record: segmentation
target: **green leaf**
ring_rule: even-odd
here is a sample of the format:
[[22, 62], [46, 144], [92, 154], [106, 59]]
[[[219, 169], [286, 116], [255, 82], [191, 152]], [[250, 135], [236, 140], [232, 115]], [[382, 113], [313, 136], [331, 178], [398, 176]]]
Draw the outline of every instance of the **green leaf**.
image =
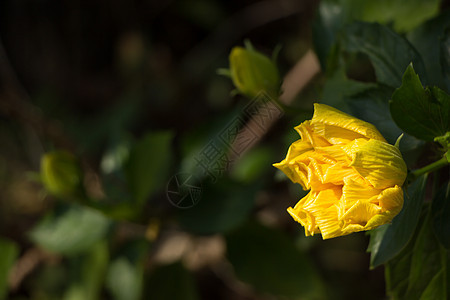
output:
[[180, 211], [178, 218], [180, 224], [184, 229], [197, 234], [211, 234], [225, 232], [236, 227], [246, 219], [254, 205], [255, 197], [256, 192], [260, 189], [260, 183], [254, 183], [250, 185], [246, 184], [241, 184], [230, 181], [225, 178], [215, 183], [202, 186], [203, 190], [199, 200], [198, 204], [188, 209]]
[[320, 2], [316, 19], [313, 24], [313, 39], [314, 47], [324, 70], [329, 55], [336, 38], [337, 33], [341, 30], [343, 26], [356, 20], [370, 22], [376, 22], [382, 24], [392, 25], [396, 31], [404, 32], [413, 29], [424, 21], [432, 17], [438, 13], [439, 9], [439, 0], [433, 0], [429, 1], [417, 0], [409, 1], [407, 6], [403, 0], [368, 0], [364, 1], [356, 0], [325, 0]]
[[0, 253], [1, 251], [0, 260], [0, 299], [6, 299], [8, 291], [8, 287], [7, 285], [9, 272], [13, 265], [19, 253], [19, 249], [15, 243], [9, 240], [0, 237]]
[[445, 135], [447, 131], [450, 131], [450, 96], [443, 91], [436, 87], [423, 89], [419, 77], [415, 72], [411, 64], [406, 70], [403, 78], [401, 87], [397, 89], [393, 94], [390, 103], [390, 109], [392, 117], [397, 124], [403, 131], [420, 139], [428, 141], [433, 141], [435, 137]]
[[319, 299], [325, 298], [324, 291], [321, 280], [310, 260], [308, 256], [297, 249], [291, 239], [283, 234], [281, 231], [269, 228], [256, 223], [248, 223], [243, 226], [231, 232], [226, 236], [227, 244], [227, 257], [233, 266], [237, 277], [241, 280], [252, 285], [255, 289], [261, 293], [267, 293], [278, 296], [283, 296], [291, 298]]
[[106, 285], [115, 300], [133, 300], [140, 299], [141, 295], [142, 286], [143, 266], [139, 267], [132, 263], [125, 257], [120, 257], [112, 262], [109, 268], [106, 280]]
[[114, 300], [123, 300], [146, 299], [142, 297], [144, 269], [145, 263], [144, 259], [149, 251], [149, 245], [148, 241], [141, 239], [136, 239], [138, 240], [129, 241], [125, 244], [118, 255], [111, 263], [108, 269], [105, 285]]
[[97, 242], [105, 237], [110, 226], [109, 220], [103, 215], [97, 211], [84, 207], [73, 205], [63, 209], [57, 213], [48, 215], [35, 227], [31, 230], [30, 235], [31, 239], [37, 244], [49, 251], [52, 252], [68, 255], [76, 254], [87, 250]]
[[107, 241], [101, 241], [96, 244], [86, 253], [78, 257], [72, 258], [71, 264], [71, 273], [72, 277], [70, 281], [70, 285], [63, 298], [65, 300], [75, 300], [79, 299], [94, 300], [99, 299], [103, 282], [108, 264], [109, 257]]
[[445, 184], [435, 196], [433, 200], [431, 209], [433, 222], [433, 229], [436, 236], [439, 241], [445, 248], [450, 249], [450, 182], [446, 186]]
[[[443, 73], [445, 69], [445, 65], [443, 60], [443, 51], [442, 46], [445, 44], [440, 40], [444, 35], [445, 29], [450, 26], [450, 10], [446, 10], [436, 17], [428, 21], [408, 34], [407, 37], [411, 43], [420, 54], [424, 61], [428, 79], [428, 85], [435, 85], [443, 89], [446, 87], [444, 82]], [[447, 91], [450, 91], [450, 86], [447, 85]]]
[[425, 78], [425, 69], [422, 59], [418, 53], [406, 39], [400, 36], [386, 27], [379, 24], [373, 24], [361, 22], [354, 22], [344, 28], [342, 36], [342, 45], [343, 49], [349, 52], [359, 52], [368, 56], [375, 70], [377, 81], [388, 86], [395, 87], [400, 86], [403, 73], [406, 67], [412, 62], [422, 78]]
[[409, 186], [407, 191], [404, 196], [404, 203], [402, 211], [394, 218], [391, 224], [387, 224], [375, 229], [370, 232], [370, 243], [368, 248], [368, 252], [371, 252], [370, 267], [373, 268], [385, 263], [397, 255], [407, 244], [413, 235], [419, 220], [422, 205], [424, 197], [427, 176], [421, 176], [414, 183]]
[[147, 293], [148, 297], [145, 299], [172, 300], [196, 300], [200, 298], [196, 289], [193, 276], [185, 269], [181, 263], [178, 262], [173, 264], [156, 268], [150, 276], [146, 284]]
[[417, 230], [415, 235], [406, 248], [397, 256], [386, 264], [386, 283], [388, 295], [395, 299], [447, 299], [448, 290], [448, 283], [446, 279], [448, 275], [448, 271], [447, 266], [450, 253], [440, 246], [432, 232], [430, 215], [428, 212], [422, 220], [420, 228]]
[[135, 199], [138, 204], [143, 204], [151, 194], [161, 189], [167, 184], [170, 167], [172, 159], [171, 143], [173, 138], [172, 132], [164, 131], [166, 132], [153, 132], [148, 134], [138, 141], [131, 150], [128, 162], [126, 168], [126, 174], [131, 191]]
[[448, 92], [450, 92], [450, 27], [447, 27], [447, 28], [443, 37], [440, 44], [440, 60], [442, 67], [442, 73], [446, 87]]
[[273, 151], [269, 148], [263, 148], [259, 147], [251, 150], [238, 160], [232, 170], [231, 175], [233, 179], [243, 182], [247, 183], [252, 182], [262, 177], [262, 175], [267, 174], [268, 170], [272, 170], [273, 157]]
[[350, 110], [348, 101], [349, 97], [350, 97], [368, 90], [377, 86], [373, 83], [366, 83], [360, 82], [353, 80], [347, 78], [344, 68], [340, 68], [334, 72], [334, 73], [325, 83], [323, 90], [322, 98], [322, 102], [329, 105], [339, 109], [350, 114]]

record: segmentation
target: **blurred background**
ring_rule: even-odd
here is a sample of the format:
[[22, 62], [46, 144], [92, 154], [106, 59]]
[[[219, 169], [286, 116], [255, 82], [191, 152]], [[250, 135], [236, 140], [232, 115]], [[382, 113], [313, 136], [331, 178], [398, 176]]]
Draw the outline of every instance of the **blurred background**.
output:
[[[312, 103], [320, 100], [327, 73], [319, 71], [319, 63], [310, 52], [313, 47], [313, 30], [320, 2], [315, 0], [221, 1], [217, 0], [101, 1], [2, 0], [0, 4], [0, 299], [356, 299], [383, 299], [385, 295], [383, 267], [369, 270], [368, 239], [364, 232], [322, 242], [321, 236], [304, 238], [303, 229], [285, 211], [307, 193], [289, 181], [271, 165], [283, 159], [290, 144], [299, 138], [292, 128], [312, 116]], [[228, 56], [232, 47], [244, 45], [244, 39], [250, 40], [256, 49], [269, 57], [279, 45], [281, 49], [276, 61], [281, 75], [291, 74], [289, 87], [295, 91], [289, 101], [292, 108], [269, 117], [263, 130], [254, 130], [249, 144], [230, 161], [223, 161], [223, 155], [233, 150], [228, 140], [249, 121], [248, 98], [230, 93], [234, 88], [229, 78], [217, 75], [217, 69], [229, 67]], [[375, 79], [372, 66], [363, 59], [349, 70], [352, 78], [365, 82]], [[435, 7], [419, 23], [447, 7], [449, 2], [431, 1]], [[54, 153], [47, 157], [50, 173], [41, 170], [45, 153]], [[73, 184], [69, 192], [62, 192], [58, 185]], [[301, 72], [288, 72], [301, 61]], [[205, 167], [202, 160], [214, 156]]]

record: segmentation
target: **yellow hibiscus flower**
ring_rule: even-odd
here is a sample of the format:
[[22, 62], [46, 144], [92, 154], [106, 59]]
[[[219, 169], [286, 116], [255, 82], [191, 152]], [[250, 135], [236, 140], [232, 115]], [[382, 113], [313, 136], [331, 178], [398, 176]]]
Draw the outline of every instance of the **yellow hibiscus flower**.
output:
[[289, 214], [305, 228], [305, 235], [310, 236], [321, 232], [323, 240], [352, 233], [372, 229], [389, 222], [401, 211], [403, 204], [403, 192], [401, 187], [407, 175], [407, 167], [398, 148], [388, 143], [373, 125], [353, 117], [324, 104], [314, 104], [314, 114], [312, 120], [305, 121], [295, 128], [301, 138], [290, 146], [286, 158], [273, 166], [281, 170], [295, 183], [301, 184], [304, 189], [311, 191], [293, 207], [288, 208]]

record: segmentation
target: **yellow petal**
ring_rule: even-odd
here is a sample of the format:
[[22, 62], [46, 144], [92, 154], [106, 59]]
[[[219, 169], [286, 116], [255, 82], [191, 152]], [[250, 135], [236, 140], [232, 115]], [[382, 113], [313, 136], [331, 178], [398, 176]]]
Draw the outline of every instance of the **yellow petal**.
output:
[[302, 155], [304, 153], [313, 150], [312, 146], [308, 143], [298, 140], [292, 144], [289, 148], [287, 155], [285, 159], [279, 163], [272, 164], [273, 166], [281, 170], [289, 179], [295, 183], [300, 183], [305, 190], [309, 188], [308, 181], [308, 176], [307, 165], [303, 164], [295, 159]]
[[397, 186], [383, 190], [378, 196], [376, 200], [378, 205], [384, 209], [382, 210], [390, 211], [394, 213], [394, 214], [398, 214], [401, 210], [403, 206], [403, 192], [402, 188], [396, 185]]
[[351, 165], [356, 171], [376, 188], [381, 189], [392, 187], [396, 185], [401, 186], [406, 178], [407, 172], [407, 168], [405, 163], [402, 158], [400, 151], [394, 146], [387, 143], [376, 140], [370, 140], [360, 147], [353, 155], [353, 160]]
[[290, 207], [287, 209], [288, 213], [292, 216], [294, 220], [301, 224], [305, 230], [305, 236], [310, 236], [315, 234], [319, 232], [315, 222], [315, 218], [313, 214], [309, 213], [308, 211], [304, 209], [304, 204], [313, 202], [317, 194], [310, 192], [296, 204], [294, 208]]
[[[339, 131], [333, 132], [338, 128], [346, 129], [362, 136], [369, 139], [374, 139], [382, 141], [385, 141], [384, 137], [380, 134], [378, 130], [371, 124], [356, 118], [340, 111], [327, 105], [315, 103], [314, 106], [314, 114], [311, 123], [314, 129], [317, 124], [324, 124], [329, 125], [334, 127], [327, 128], [323, 128], [325, 132], [329, 131], [328, 134], [337, 134], [334, 138], [351, 138], [350, 134], [344, 131], [337, 132]], [[340, 136], [341, 132], [345, 136]]]
[[319, 135], [315, 133], [311, 125], [311, 121], [308, 120], [300, 124], [299, 126], [295, 127], [295, 129], [299, 134], [301, 136], [301, 140], [305, 142], [309, 142], [313, 147], [327, 146], [331, 145], [324, 137]]
[[361, 200], [368, 202], [371, 198], [376, 197], [381, 194], [383, 190], [374, 188], [363, 181], [364, 180], [357, 181], [351, 178], [345, 178], [344, 185], [342, 190], [341, 211], [343, 216], [351, 207], [355, 205], [355, 203]]
[[338, 212], [339, 209], [336, 204], [326, 209], [321, 212], [321, 214], [316, 217], [316, 223], [320, 230], [323, 239], [327, 239], [343, 235], [343, 233], [340, 226], [339, 227]]

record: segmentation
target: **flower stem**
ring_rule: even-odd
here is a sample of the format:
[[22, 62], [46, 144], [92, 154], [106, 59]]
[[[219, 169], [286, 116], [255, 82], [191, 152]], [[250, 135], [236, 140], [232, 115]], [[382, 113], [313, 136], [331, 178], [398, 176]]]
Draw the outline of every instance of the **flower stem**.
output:
[[408, 182], [412, 182], [420, 176], [424, 174], [427, 174], [431, 172], [435, 171], [449, 164], [449, 161], [446, 154], [442, 158], [422, 168], [412, 171], [408, 176]]

